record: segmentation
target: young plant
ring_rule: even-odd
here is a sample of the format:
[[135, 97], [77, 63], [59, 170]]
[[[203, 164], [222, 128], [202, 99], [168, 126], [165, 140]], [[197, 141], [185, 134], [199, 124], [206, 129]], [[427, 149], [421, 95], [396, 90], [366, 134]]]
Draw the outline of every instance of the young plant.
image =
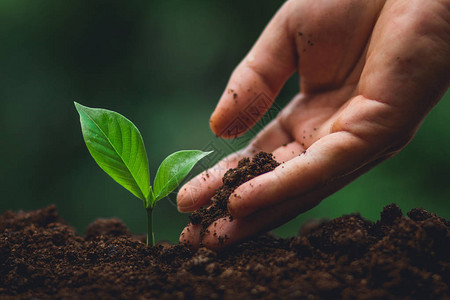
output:
[[96, 108], [90, 108], [74, 102], [76, 109], [79, 113], [83, 137], [89, 151], [96, 162], [108, 175], [138, 198], [142, 200], [147, 212], [148, 223], [147, 244], [154, 245], [155, 241], [153, 231], [152, 214], [154, 206], [157, 202], [171, 193], [189, 173], [198, 161], [212, 152], [205, 152], [198, 150], [181, 150], [170, 155], [160, 164], [154, 180], [153, 189], [150, 183], [150, 176], [146, 151], [141, 134], [135, 125], [125, 117], [113, 111]]

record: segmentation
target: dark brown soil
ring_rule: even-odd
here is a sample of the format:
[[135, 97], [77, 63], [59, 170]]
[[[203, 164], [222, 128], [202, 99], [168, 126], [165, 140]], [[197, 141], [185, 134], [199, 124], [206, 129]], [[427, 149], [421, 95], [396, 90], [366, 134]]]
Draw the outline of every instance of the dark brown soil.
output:
[[399, 208], [393, 204], [383, 210], [380, 221], [372, 223], [355, 214], [341, 217], [327, 222], [312, 222], [301, 231], [302, 235], [288, 239], [282, 239], [269, 235], [264, 235], [219, 253], [203, 248], [194, 253], [182, 245], [146, 247], [144, 243], [132, 239], [125, 225], [117, 220], [94, 222], [86, 231], [86, 237], [77, 236], [73, 228], [67, 225], [58, 217], [55, 206], [32, 212], [7, 212], [0, 217], [0, 299], [47, 299], [51, 298], [90, 299], [297, 299], [383, 299], [387, 298], [406, 299], [445, 299], [449, 297], [450, 267], [450, 223], [422, 209], [414, 209], [408, 213], [409, 218], [403, 216]]
[[260, 152], [254, 156], [251, 160], [248, 158], [244, 158], [239, 161], [237, 168], [229, 169], [224, 175], [222, 179], [223, 185], [219, 188], [211, 199], [211, 205], [207, 208], [201, 208], [191, 214], [190, 218], [190, 222], [195, 225], [201, 225], [202, 227], [201, 236], [203, 236], [206, 228], [219, 218], [228, 217], [232, 218], [228, 211], [227, 205], [229, 197], [237, 187], [257, 176], [271, 171], [280, 164], [274, 160], [272, 154], [263, 152]]
[[[90, 225], [84, 236], [80, 236], [58, 216], [55, 205], [32, 212], [7, 212], [0, 216], [0, 299], [234, 299], [450, 299], [450, 222], [422, 209], [412, 209], [405, 218], [397, 205], [391, 204], [383, 209], [380, 221], [373, 223], [356, 214], [348, 215], [329, 221], [317, 220], [306, 223], [295, 238], [283, 239], [265, 234], [219, 253], [203, 248], [193, 252], [185, 246], [162, 244], [150, 248], [130, 234], [126, 226], [119, 219], [99, 220]], [[276, 166], [270, 156], [261, 153], [256, 160], [267, 162], [262, 164], [247, 160], [241, 161], [238, 168], [227, 172], [223, 186], [212, 200], [217, 209], [215, 213], [194, 214], [193, 219], [205, 226], [219, 217], [227, 216], [226, 200], [237, 185]]]

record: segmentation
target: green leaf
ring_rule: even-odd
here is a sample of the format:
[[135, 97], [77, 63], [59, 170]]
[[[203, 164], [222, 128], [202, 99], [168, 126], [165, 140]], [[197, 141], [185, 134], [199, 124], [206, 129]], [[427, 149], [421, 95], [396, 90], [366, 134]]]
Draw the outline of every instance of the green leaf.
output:
[[174, 153], [168, 156], [161, 164], [158, 170], [155, 178], [153, 187], [155, 196], [154, 201], [151, 205], [153, 206], [156, 202], [166, 196], [175, 189], [188, 174], [199, 160], [211, 153], [213, 151], [205, 152], [198, 150], [182, 150]]
[[139, 131], [133, 123], [121, 115], [115, 112], [103, 109], [91, 108], [84, 106], [75, 102], [75, 106], [80, 116], [80, 120], [83, 136], [88, 149], [94, 159], [103, 170], [117, 182], [146, 203], [150, 193], [150, 179], [147, 156], [142, 137]]

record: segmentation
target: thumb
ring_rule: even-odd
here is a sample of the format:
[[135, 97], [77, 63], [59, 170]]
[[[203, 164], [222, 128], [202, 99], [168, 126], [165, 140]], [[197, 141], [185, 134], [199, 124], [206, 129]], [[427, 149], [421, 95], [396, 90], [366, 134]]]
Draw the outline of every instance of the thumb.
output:
[[295, 70], [296, 66], [296, 52], [288, 31], [289, 7], [291, 2], [289, 1], [279, 10], [267, 26], [251, 50], [233, 72], [216, 108], [210, 119], [210, 127], [217, 136], [228, 138], [236, 137], [244, 133], [255, 124], [271, 106], [275, 98], [286, 81]]

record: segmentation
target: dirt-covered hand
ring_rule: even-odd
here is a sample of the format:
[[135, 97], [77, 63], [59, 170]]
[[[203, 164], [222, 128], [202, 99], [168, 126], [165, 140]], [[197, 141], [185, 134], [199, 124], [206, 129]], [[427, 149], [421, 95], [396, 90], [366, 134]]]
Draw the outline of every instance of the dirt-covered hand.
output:
[[[207, 205], [213, 193], [221, 184], [221, 177], [228, 168], [235, 166], [242, 156], [251, 156], [259, 150], [273, 153], [277, 161], [284, 162], [273, 171], [252, 179], [239, 187], [230, 197], [228, 207], [234, 219], [231, 223], [228, 218], [220, 219], [214, 228], [215, 236], [207, 231], [202, 241], [207, 247], [216, 248], [237, 242], [257, 233], [274, 228], [316, 205], [324, 198], [338, 190], [380, 162], [396, 154], [409, 143], [427, 114], [447, 90], [450, 82], [450, 0], [427, 1], [419, 0], [366, 1], [350, 0], [292, 0], [286, 2], [270, 22], [254, 46], [234, 71], [210, 121], [211, 130], [219, 136], [230, 138], [242, 133], [228, 127], [237, 119], [244, 120], [246, 130], [255, 125], [256, 119], [242, 117], [243, 110], [257, 104], [257, 96], [273, 101], [288, 78], [297, 70], [300, 77], [300, 91], [269, 125], [255, 137], [248, 147], [226, 158], [211, 169], [195, 178], [180, 189], [177, 200], [179, 211], [186, 212]], [[179, 241], [188, 242], [195, 247], [200, 244], [199, 227], [190, 224]], [[219, 236], [226, 236], [225, 243], [219, 243]]]

